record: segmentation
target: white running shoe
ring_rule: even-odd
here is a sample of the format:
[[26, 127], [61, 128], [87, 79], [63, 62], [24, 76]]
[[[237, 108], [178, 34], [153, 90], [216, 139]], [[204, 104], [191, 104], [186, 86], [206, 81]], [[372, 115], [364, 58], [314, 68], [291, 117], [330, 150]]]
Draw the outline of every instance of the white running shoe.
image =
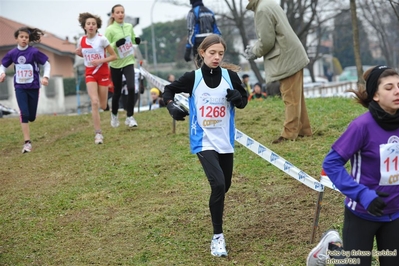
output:
[[211, 247], [211, 253], [213, 256], [220, 257], [227, 257], [227, 253], [225, 245], [225, 239], [221, 237], [220, 237], [216, 239], [212, 239], [210, 249]]
[[95, 144], [103, 144], [103, 135], [100, 133], [96, 133], [95, 138]]
[[27, 142], [29, 143], [25, 143], [22, 150], [22, 153], [26, 153], [31, 152], [32, 148], [32, 147], [31, 143]]
[[127, 125], [129, 127], [137, 127], [138, 125], [136, 121], [133, 116], [129, 116], [131, 117], [127, 117], [125, 121], [125, 125]]
[[111, 126], [115, 128], [120, 126], [119, 125], [118, 115], [116, 115], [112, 114], [112, 111], [111, 113]]
[[326, 265], [326, 260], [331, 257], [327, 254], [328, 246], [329, 248], [329, 243], [341, 243], [342, 245], [342, 241], [340, 237], [338, 232], [335, 230], [327, 230], [323, 235], [320, 241], [316, 247], [314, 247], [308, 255], [306, 263], [307, 266], [322, 266]]

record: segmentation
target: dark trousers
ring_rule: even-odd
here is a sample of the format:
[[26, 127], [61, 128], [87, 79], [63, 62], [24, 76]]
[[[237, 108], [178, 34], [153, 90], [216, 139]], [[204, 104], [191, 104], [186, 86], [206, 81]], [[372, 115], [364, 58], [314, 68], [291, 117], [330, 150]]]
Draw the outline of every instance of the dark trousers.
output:
[[209, 205], [213, 227], [214, 234], [219, 234], [224, 232], [222, 227], [223, 221], [223, 217], [225, 194], [229, 189], [231, 185], [233, 166], [233, 153], [224, 154], [220, 154], [212, 150], [204, 151], [197, 153], [197, 155], [201, 163], [208, 180], [211, 187], [211, 193], [209, 201]]
[[121, 96], [122, 84], [122, 75], [124, 75], [126, 79], [128, 94], [126, 105], [127, 116], [133, 116], [134, 112], [135, 94], [135, 80], [134, 65], [129, 65], [119, 69], [110, 67], [111, 76], [114, 87], [114, 93], [112, 97], [112, 114], [117, 115], [119, 107], [119, 100]]
[[32, 122], [34, 121], [36, 117], [39, 97], [39, 89], [15, 89], [16, 97], [17, 101], [20, 111], [20, 119], [21, 123], [25, 123]]
[[[123, 110], [127, 111], [127, 107], [128, 95], [122, 94], [121, 94], [119, 102], [119, 107], [125, 109]], [[135, 107], [137, 102], [139, 98], [139, 93], [135, 93], [134, 102], [133, 107]]]
[[[344, 217], [343, 234], [343, 249], [347, 252], [358, 251], [369, 252], [371, 253], [373, 248], [374, 236], [376, 239], [378, 251], [387, 250], [392, 252], [394, 251], [399, 252], [399, 218], [390, 222], [375, 222], [363, 219], [355, 215], [345, 207]], [[388, 256], [380, 254], [379, 258], [380, 266], [388, 266], [399, 265], [399, 256]], [[361, 266], [371, 266], [371, 256], [351, 256], [351, 258], [359, 258]]]

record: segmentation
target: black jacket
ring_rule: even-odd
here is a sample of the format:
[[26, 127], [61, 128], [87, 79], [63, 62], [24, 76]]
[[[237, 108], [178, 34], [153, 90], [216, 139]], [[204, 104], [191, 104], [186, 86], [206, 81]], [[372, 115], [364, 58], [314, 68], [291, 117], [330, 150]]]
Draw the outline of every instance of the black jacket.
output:
[[[192, 72], [187, 72], [177, 80], [168, 85], [164, 89], [163, 98], [166, 105], [171, 99], [173, 102], [175, 93], [182, 93], [182, 92], [191, 94], [194, 86], [195, 76], [195, 71], [190, 71]], [[204, 64], [201, 68], [202, 74], [205, 82], [208, 87], [212, 88], [216, 88], [220, 84], [222, 77], [221, 67], [214, 68], [210, 68]], [[232, 89], [238, 90], [242, 96], [242, 104], [235, 107], [242, 109], [247, 105], [248, 99], [247, 91], [243, 88], [242, 83], [237, 73], [231, 70], [227, 70], [231, 80], [233, 87]]]

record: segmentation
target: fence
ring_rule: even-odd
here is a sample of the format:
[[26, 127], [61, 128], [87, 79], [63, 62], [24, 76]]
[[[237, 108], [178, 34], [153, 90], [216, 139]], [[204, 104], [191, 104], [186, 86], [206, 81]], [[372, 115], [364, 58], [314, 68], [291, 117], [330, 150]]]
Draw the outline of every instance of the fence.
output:
[[353, 89], [357, 86], [357, 82], [332, 82], [334, 83], [322, 84], [318, 84], [314, 86], [308, 87], [307, 88], [305, 83], [304, 93], [305, 97], [306, 98], [311, 98], [332, 97], [352, 97], [353, 94], [349, 92], [345, 92], [349, 89]]

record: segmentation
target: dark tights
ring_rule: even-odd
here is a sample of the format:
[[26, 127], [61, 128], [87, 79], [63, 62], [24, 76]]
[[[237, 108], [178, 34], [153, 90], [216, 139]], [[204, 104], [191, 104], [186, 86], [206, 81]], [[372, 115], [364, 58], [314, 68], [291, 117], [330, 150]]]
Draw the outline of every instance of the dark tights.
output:
[[[347, 208], [345, 208], [344, 216], [343, 235], [343, 248], [345, 252], [351, 254], [350, 258], [358, 259], [359, 264], [355, 265], [367, 266], [371, 265], [372, 256], [361, 256], [351, 253], [354, 251], [358, 252], [359, 251], [372, 253], [374, 240], [376, 238], [378, 251], [399, 251], [399, 218], [390, 222], [376, 222], [363, 219], [355, 215]], [[382, 255], [378, 257], [381, 266], [390, 266], [399, 265], [399, 256], [386, 256]], [[342, 259], [346, 256], [332, 257], [333, 258], [338, 258]]]
[[209, 201], [209, 206], [211, 214], [212, 221], [214, 234], [219, 234], [224, 232], [222, 226], [223, 222], [223, 218], [224, 204], [225, 194], [229, 189], [231, 185], [232, 174], [233, 168], [233, 153], [224, 154], [220, 154], [212, 150], [204, 151], [197, 153], [197, 155], [202, 165], [208, 180], [211, 187], [211, 193]]
[[134, 112], [135, 94], [135, 80], [134, 65], [128, 65], [122, 68], [110, 68], [112, 81], [114, 85], [114, 93], [112, 97], [112, 114], [117, 115], [119, 107], [119, 100], [121, 96], [122, 84], [122, 75], [124, 75], [126, 79], [127, 88], [128, 90], [128, 94], [126, 106], [127, 115], [128, 117], [133, 116]]

